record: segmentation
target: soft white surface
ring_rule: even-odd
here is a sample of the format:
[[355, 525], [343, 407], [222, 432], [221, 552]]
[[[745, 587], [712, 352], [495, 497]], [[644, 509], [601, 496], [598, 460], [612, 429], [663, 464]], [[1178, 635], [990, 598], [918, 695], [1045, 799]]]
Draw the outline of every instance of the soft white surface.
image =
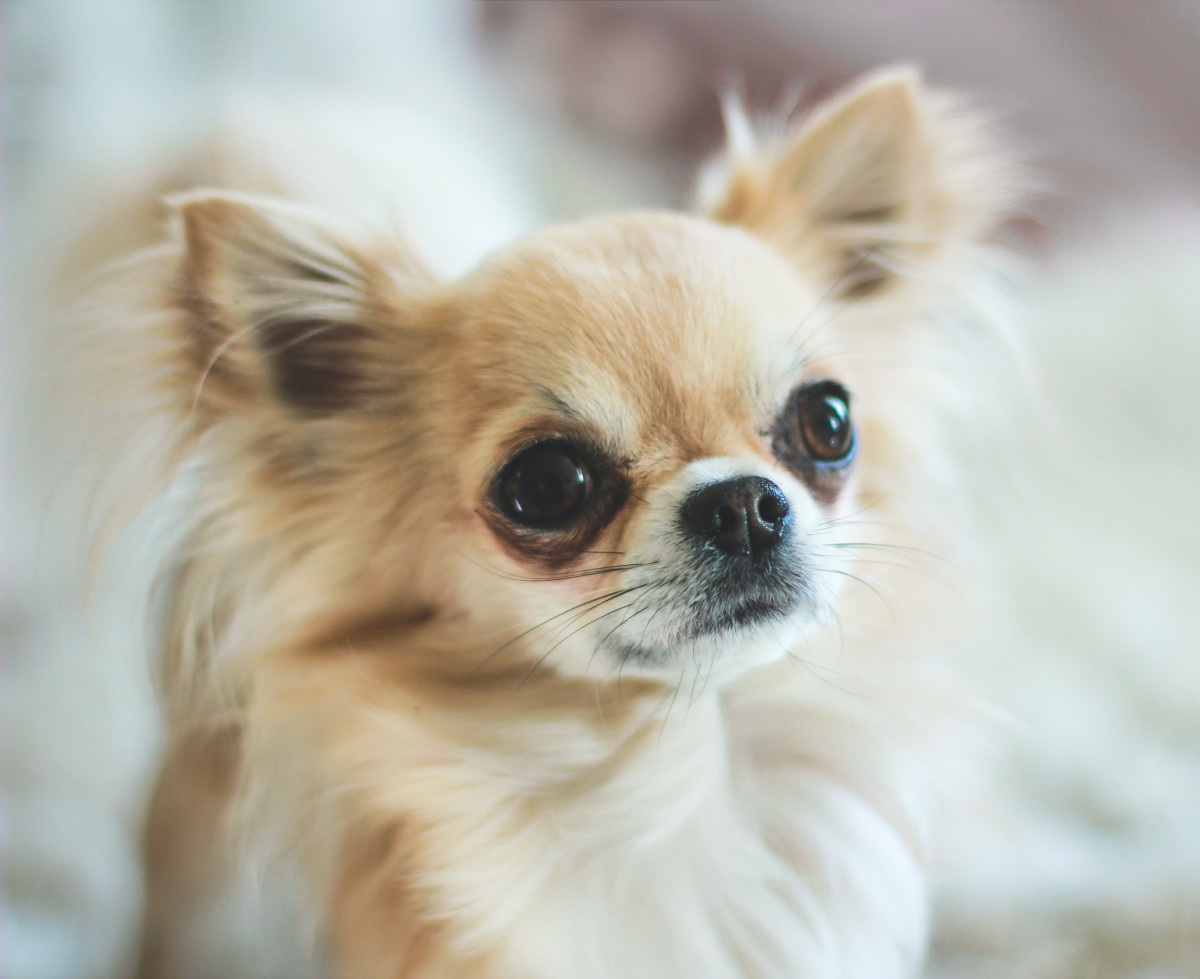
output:
[[1195, 510], [1200, 469], [1200, 278], [1200, 224], [1181, 220], [1180, 211], [1121, 220], [1054, 263], [1042, 279], [1028, 330], [1040, 403], [1013, 418], [1017, 445], [1030, 450], [1025, 492], [993, 504], [996, 591], [969, 669], [980, 695], [1005, 712], [996, 724], [998, 768], [967, 824], [960, 825], [943, 905], [943, 958], [978, 977], [1188, 977], [1200, 970], [1200, 760], [1200, 518]]

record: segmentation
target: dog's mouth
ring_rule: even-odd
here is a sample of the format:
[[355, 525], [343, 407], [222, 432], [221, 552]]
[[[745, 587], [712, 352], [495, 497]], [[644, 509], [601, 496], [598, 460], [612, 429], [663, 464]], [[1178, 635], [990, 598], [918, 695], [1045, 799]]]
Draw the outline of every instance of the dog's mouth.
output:
[[736, 642], [742, 636], [761, 626], [782, 623], [794, 617], [802, 604], [803, 595], [797, 592], [786, 596], [754, 597], [728, 603], [720, 603], [710, 608], [695, 608], [667, 634], [650, 638], [643, 633], [635, 642], [610, 633], [603, 642], [622, 662], [640, 663], [645, 665], [666, 664], [674, 660], [676, 650], [692, 647], [699, 642]]
[[704, 609], [697, 614], [683, 632], [682, 638], [689, 641], [701, 638], [718, 636], [768, 622], [782, 620], [794, 613], [798, 601], [794, 596], [787, 599], [777, 598], [768, 599], [756, 598], [744, 600], [728, 608]]

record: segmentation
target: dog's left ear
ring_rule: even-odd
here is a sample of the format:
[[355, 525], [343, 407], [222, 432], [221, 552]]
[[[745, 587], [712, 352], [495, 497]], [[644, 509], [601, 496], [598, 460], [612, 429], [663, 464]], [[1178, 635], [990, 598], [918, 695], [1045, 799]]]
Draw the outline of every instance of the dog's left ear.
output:
[[729, 148], [704, 183], [706, 210], [714, 220], [741, 226], [769, 242], [798, 264], [824, 272], [839, 296], [850, 299], [870, 295], [905, 277], [926, 278], [940, 274], [961, 247], [982, 238], [1008, 203], [1007, 162], [985, 141], [980, 123], [945, 96], [926, 89], [913, 69], [899, 68], [872, 74], [847, 92], [814, 110], [800, 125], [778, 139], [760, 146], [737, 106], [728, 109]]

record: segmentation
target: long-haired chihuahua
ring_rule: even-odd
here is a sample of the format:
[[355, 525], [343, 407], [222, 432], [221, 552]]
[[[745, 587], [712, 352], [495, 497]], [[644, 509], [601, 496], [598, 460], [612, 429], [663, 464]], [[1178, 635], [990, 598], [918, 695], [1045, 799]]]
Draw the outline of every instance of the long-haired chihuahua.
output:
[[496, 252], [458, 281], [439, 281], [404, 234], [365, 233], [301, 202], [200, 189], [174, 198], [170, 240], [126, 265], [124, 295], [138, 307], [107, 320], [142, 389], [134, 399], [170, 444], [154, 477], [171, 483], [183, 531], [162, 585], [162, 678], [169, 733], [147, 820], [146, 978], [212, 975], [226, 934], [258, 935], [230, 894], [254, 839], [297, 868], [286, 899], [310, 921], [330, 972], [346, 979], [729, 979], [735, 977], [898, 979], [919, 970], [928, 927], [922, 863], [952, 697], [928, 665], [939, 598], [902, 560], [916, 540], [937, 541], [956, 471], [940, 419], [960, 412], [970, 392], [944, 341], [964, 316], [987, 319], [973, 291], [994, 258], [987, 239], [1007, 202], [1007, 166], [974, 116], [903, 69], [878, 73], [793, 124], [762, 135], [731, 110], [729, 149], [707, 174], [699, 213], [631, 212], [542, 229]]

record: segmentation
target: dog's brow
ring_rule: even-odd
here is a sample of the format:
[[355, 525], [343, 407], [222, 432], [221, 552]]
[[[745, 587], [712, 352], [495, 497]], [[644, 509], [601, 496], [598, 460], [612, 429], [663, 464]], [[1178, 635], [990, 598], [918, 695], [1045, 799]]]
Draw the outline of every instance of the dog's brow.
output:
[[535, 390], [539, 396], [545, 400], [550, 408], [574, 421], [582, 421], [583, 413], [565, 398], [557, 393], [541, 385], [536, 385]]

